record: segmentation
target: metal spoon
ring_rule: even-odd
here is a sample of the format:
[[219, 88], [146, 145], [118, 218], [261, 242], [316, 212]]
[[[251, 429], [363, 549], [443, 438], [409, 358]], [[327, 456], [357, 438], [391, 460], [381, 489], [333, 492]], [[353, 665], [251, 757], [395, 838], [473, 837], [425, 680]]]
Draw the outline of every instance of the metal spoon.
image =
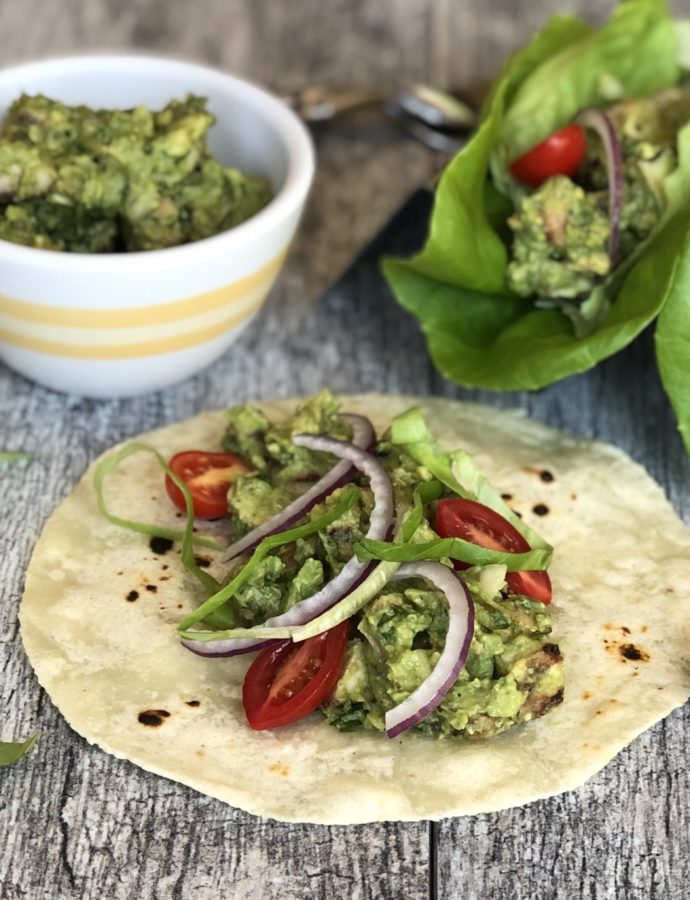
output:
[[315, 86], [309, 86], [285, 99], [306, 123], [330, 121], [346, 113], [372, 106], [378, 106], [411, 136], [432, 149], [442, 152], [453, 153], [462, 145], [463, 140], [476, 125], [478, 120], [477, 110], [486, 89], [486, 84], [474, 85], [464, 91], [453, 94], [422, 84], [417, 84], [393, 94], [373, 89], [350, 89], [346, 90]]
[[329, 121], [344, 114], [369, 106], [382, 104], [387, 98], [388, 94], [377, 89], [347, 89], [333, 88], [326, 86], [310, 85], [291, 95], [283, 96], [283, 100], [308, 124]]

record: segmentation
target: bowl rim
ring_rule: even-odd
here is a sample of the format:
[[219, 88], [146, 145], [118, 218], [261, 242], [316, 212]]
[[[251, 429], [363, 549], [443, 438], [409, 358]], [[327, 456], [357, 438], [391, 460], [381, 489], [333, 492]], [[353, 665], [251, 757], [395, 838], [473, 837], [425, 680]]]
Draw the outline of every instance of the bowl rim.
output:
[[287, 151], [288, 169], [284, 184], [267, 205], [248, 220], [216, 235], [176, 247], [126, 253], [110, 253], [96, 254], [34, 248], [0, 239], [0, 262], [20, 264], [86, 274], [117, 271], [125, 267], [130, 271], [142, 271], [187, 265], [221, 253], [231, 244], [237, 249], [254, 242], [266, 232], [281, 223], [303, 204], [313, 181], [315, 170], [315, 152], [311, 137], [305, 125], [286, 103], [252, 81], [200, 63], [150, 53], [120, 52], [115, 51], [50, 57], [0, 68], [0, 84], [42, 74], [79, 72], [84, 75], [99, 70], [115, 72], [125, 69], [131, 74], [133, 66], [138, 68], [143, 76], [153, 71], [170, 70], [185, 70], [205, 79], [220, 91], [249, 98], [262, 117], [274, 123]]

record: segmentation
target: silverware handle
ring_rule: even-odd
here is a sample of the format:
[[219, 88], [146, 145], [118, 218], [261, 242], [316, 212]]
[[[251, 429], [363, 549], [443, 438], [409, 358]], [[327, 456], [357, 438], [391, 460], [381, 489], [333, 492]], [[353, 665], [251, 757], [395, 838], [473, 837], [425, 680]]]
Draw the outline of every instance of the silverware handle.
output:
[[318, 86], [309, 86], [293, 94], [282, 97], [300, 116], [306, 122], [310, 123], [330, 120], [341, 114], [365, 107], [382, 103], [389, 94], [380, 90], [364, 88], [341, 89]]

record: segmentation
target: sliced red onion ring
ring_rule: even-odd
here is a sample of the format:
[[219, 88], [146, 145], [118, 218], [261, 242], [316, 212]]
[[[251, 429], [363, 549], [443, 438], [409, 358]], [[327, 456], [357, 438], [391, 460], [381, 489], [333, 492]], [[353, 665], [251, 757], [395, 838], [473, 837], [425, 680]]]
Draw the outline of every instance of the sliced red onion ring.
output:
[[599, 109], [589, 108], [579, 113], [576, 119], [578, 123], [596, 132], [602, 140], [605, 153], [609, 188], [609, 213], [611, 228], [611, 233], [609, 243], [609, 255], [612, 266], [617, 262], [619, 250], [620, 222], [623, 198], [623, 161], [621, 148], [616, 131], [609, 117]]
[[[394, 516], [394, 492], [388, 473], [375, 457], [353, 444], [323, 436], [302, 434], [294, 437], [294, 444], [310, 449], [331, 453], [351, 465], [369, 478], [374, 501], [366, 537], [384, 541], [389, 535]], [[361, 583], [375, 566], [376, 561], [360, 562], [354, 555], [338, 574], [315, 594], [297, 603], [286, 612], [268, 619], [261, 625], [278, 627], [304, 625], [331, 607]], [[236, 638], [214, 641], [202, 642], [182, 640], [182, 645], [198, 655], [209, 657], [231, 656], [254, 651], [269, 644], [266, 640], [257, 641], [247, 638]]]
[[[242, 554], [253, 551], [264, 538], [287, 529], [301, 519], [316, 505], [337, 488], [351, 481], [357, 469], [349, 460], [343, 459], [337, 465], [279, 513], [267, 520], [227, 548], [222, 561], [228, 563]], [[351, 425], [353, 432], [351, 443], [356, 447], [367, 450], [373, 447], [376, 438], [374, 429], [370, 421], [365, 417], [353, 414], [342, 414], [341, 418]]]
[[386, 713], [385, 726], [387, 737], [393, 738], [416, 725], [439, 706], [446, 694], [453, 685], [466, 662], [474, 631], [474, 606], [470, 593], [454, 571], [437, 562], [405, 563], [391, 578], [392, 581], [413, 577], [423, 578], [444, 593], [448, 602], [449, 622], [444, 649], [434, 669], [424, 682], [404, 701]]

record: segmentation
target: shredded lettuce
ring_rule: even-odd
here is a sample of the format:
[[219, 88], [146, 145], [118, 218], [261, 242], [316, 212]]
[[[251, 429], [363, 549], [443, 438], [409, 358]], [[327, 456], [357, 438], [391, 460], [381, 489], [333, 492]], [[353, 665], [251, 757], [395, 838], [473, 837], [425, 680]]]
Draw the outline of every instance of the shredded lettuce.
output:
[[[360, 493], [358, 488], [352, 485], [346, 489], [333, 508], [323, 515], [302, 525], [265, 538], [257, 547], [249, 560], [229, 583], [216, 591], [200, 607], [183, 619], [178, 628], [185, 638], [198, 639], [199, 632], [187, 632], [190, 626], [204, 620], [208, 621], [209, 615], [216, 612], [227, 604], [239, 588], [248, 580], [264, 558], [274, 549], [283, 545], [309, 536], [325, 528], [338, 519], [357, 502]], [[206, 640], [217, 639], [223, 636], [229, 636], [235, 632], [227, 631], [222, 635], [217, 632], [211, 632], [213, 638], [206, 637]], [[252, 629], [239, 629], [244, 637], [253, 635]]]
[[[401, 564], [397, 562], [384, 561], [379, 563], [359, 586], [319, 616], [304, 625], [296, 626], [254, 626], [250, 628], [233, 629], [222, 632], [212, 631], [183, 631], [181, 636], [186, 639], [204, 642], [238, 638], [267, 639], [291, 639], [301, 641], [330, 629], [353, 616], [376, 596], [385, 586]], [[394, 543], [402, 541], [405, 535], [411, 537], [421, 522], [419, 514], [423, 500], [424, 490], [420, 493], [419, 488], [413, 508], [405, 515], [400, 514], [393, 539]], [[423, 488], [429, 491], [429, 499], [435, 490], [431, 482]], [[185, 621], [180, 627], [185, 626]]]
[[[508, 571], [543, 570], [551, 563], [553, 548], [509, 508], [487, 479], [478, 472], [468, 453], [462, 450], [447, 452], [441, 450], [427, 426], [420, 409], [416, 406], [395, 418], [390, 427], [390, 443], [403, 447], [406, 453], [432, 473], [438, 481], [429, 483], [436, 486], [440, 482], [462, 498], [475, 500], [499, 513], [516, 528], [530, 545], [531, 550], [521, 554], [487, 549], [459, 538], [444, 538], [429, 542], [409, 543], [410, 539], [421, 520], [422, 500], [418, 490], [415, 494], [415, 504], [406, 524], [402, 543], [394, 544], [387, 542], [364, 539], [354, 548], [361, 560], [374, 559], [401, 563], [411, 561], [456, 559], [474, 566], [505, 565]], [[436, 499], [441, 493], [436, 489], [435, 496], [428, 499]], [[413, 523], [415, 528], [408, 530]]]
[[[477, 469], [468, 453], [462, 450], [446, 452], [439, 447], [427, 426], [420, 408], [415, 407], [396, 417], [390, 425], [390, 439], [392, 443], [403, 447], [406, 453], [426, 468], [441, 482], [462, 498], [475, 500], [499, 513], [517, 529], [533, 550], [544, 551], [550, 556], [554, 550], [542, 537], [515, 514], [489, 482]], [[504, 560], [490, 559], [490, 563], [505, 562]], [[540, 565], [521, 568], [546, 568]], [[486, 563], [472, 563], [481, 565]]]
[[[125, 519], [110, 512], [104, 498], [103, 484], [108, 475], [127, 458], [137, 452], [146, 452], [154, 455], [163, 470], [173, 481], [184, 496], [188, 514], [193, 513], [192, 498], [186, 485], [172, 472], [164, 458], [154, 447], [140, 442], [130, 442], [115, 453], [101, 461], [94, 472], [94, 486], [98, 508], [105, 518], [115, 525], [146, 535], [163, 538], [177, 542], [182, 541], [187, 530], [175, 530], [154, 524]], [[192, 543], [212, 549], [220, 549], [219, 543], [213, 538], [193, 536]]]
[[306, 624], [298, 626], [258, 626], [220, 631], [185, 631], [180, 634], [184, 639], [204, 642], [237, 638], [264, 639], [291, 639], [298, 642], [322, 633], [340, 624], [353, 616], [375, 597], [385, 586], [401, 564], [396, 562], [381, 562], [376, 566], [365, 580], [355, 589], [332, 607]]
[[292, 628], [289, 635], [295, 642], [302, 641], [335, 627], [355, 615], [383, 590], [400, 566], [400, 563], [383, 561], [379, 563], [365, 580], [357, 588], [328, 610], [304, 625]]
[[432, 481], [420, 484], [415, 488], [413, 496], [413, 505], [405, 519], [401, 531], [401, 539], [402, 543], [406, 543], [411, 540], [425, 518], [424, 513], [424, 505], [439, 498], [442, 492], [442, 485], [440, 481]]

